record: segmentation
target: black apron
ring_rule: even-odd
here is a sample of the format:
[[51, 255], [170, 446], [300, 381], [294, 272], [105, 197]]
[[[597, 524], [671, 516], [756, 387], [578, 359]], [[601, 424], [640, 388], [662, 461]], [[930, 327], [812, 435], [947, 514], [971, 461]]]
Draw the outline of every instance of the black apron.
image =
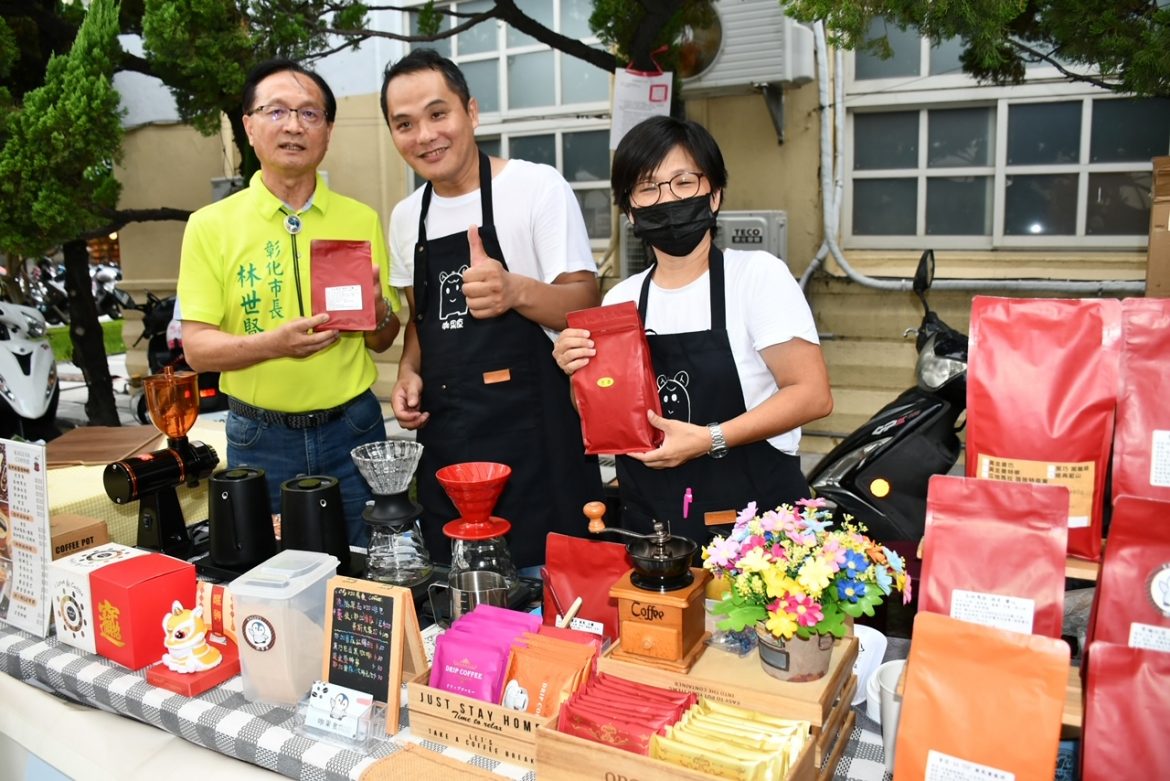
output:
[[[802, 474], [798, 456], [782, 453], [765, 440], [732, 448], [719, 460], [704, 455], [672, 469], [653, 469], [628, 456], [617, 457], [623, 528], [649, 533], [651, 520], [669, 521], [672, 532], [704, 544], [713, 533], [727, 533], [729, 527], [707, 526], [705, 514], [738, 511], [754, 500], [760, 512], [810, 496], [809, 487]], [[726, 305], [723, 255], [713, 244], [709, 256], [711, 330], [666, 335], [646, 334], [658, 382], [664, 417], [700, 425], [725, 422], [747, 411], [726, 326]], [[645, 324], [653, 267], [645, 278], [639, 298], [639, 312]], [[693, 493], [686, 521], [682, 516], [684, 493], [688, 487]]]
[[[423, 535], [429, 552], [438, 562], [450, 562], [451, 541], [442, 534], [442, 525], [458, 517], [458, 512], [434, 476], [437, 469], [456, 462], [491, 461], [508, 464], [513, 471], [493, 514], [512, 523], [508, 541], [513, 561], [519, 568], [544, 563], [546, 534], [551, 531], [578, 536], [587, 536], [587, 521], [581, 509], [586, 502], [603, 498], [597, 458], [585, 456], [579, 418], [571, 406], [568, 379], [552, 358], [552, 344], [540, 325], [513, 311], [486, 320], [471, 317], [462, 290], [462, 274], [471, 262], [466, 231], [427, 240], [426, 221], [433, 189], [429, 182], [423, 193], [415, 255], [414, 288], [423, 385], [421, 409], [431, 414], [426, 425], [418, 431], [418, 440], [424, 447], [418, 471], [418, 499], [424, 509]], [[482, 225], [478, 230], [487, 254], [507, 267], [494, 226], [491, 167], [487, 155], [479, 153]]]

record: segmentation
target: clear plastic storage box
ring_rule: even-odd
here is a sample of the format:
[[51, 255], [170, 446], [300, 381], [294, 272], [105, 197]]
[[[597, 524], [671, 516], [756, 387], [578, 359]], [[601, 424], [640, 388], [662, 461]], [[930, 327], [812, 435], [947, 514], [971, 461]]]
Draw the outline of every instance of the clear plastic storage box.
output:
[[235, 607], [235, 617], [244, 695], [248, 700], [295, 706], [321, 676], [323, 660], [326, 583], [336, 572], [339, 560], [328, 553], [285, 550], [236, 579], [229, 585]]

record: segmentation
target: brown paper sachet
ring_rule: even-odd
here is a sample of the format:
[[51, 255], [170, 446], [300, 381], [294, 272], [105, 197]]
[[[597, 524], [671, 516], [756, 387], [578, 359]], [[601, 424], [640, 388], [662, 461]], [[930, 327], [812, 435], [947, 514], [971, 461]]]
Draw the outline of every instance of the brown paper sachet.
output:
[[1122, 495], [1115, 500], [1109, 538], [1099, 576], [1087, 637], [1088, 656], [1098, 641], [1159, 651], [1170, 652], [1170, 503]]
[[585, 452], [591, 454], [623, 454], [650, 451], [662, 442], [662, 432], [650, 425], [647, 416], [648, 409], [661, 415], [659, 388], [641, 318], [633, 301], [570, 312], [566, 315], [568, 327], [589, 330], [596, 353], [583, 368], [572, 374], [571, 381], [581, 422]]
[[1117, 420], [1113, 443], [1112, 496], [1133, 495], [1170, 502], [1170, 405], [1166, 405], [1165, 379], [1170, 360], [1170, 298], [1133, 298], [1122, 301], [1122, 342], [1120, 369], [1120, 390], [1117, 402]]
[[1069, 648], [1062, 640], [1036, 635], [1029, 635], [977, 625], [934, 613], [919, 613], [915, 619], [896, 743], [894, 778], [933, 781], [956, 778], [1017, 779], [1050, 779], [1054, 777], [1069, 668]]
[[1170, 697], [1166, 694], [1170, 681], [1170, 653], [1094, 641], [1088, 654], [1082, 758], [1082, 778], [1087, 781], [1143, 781], [1154, 778], [1165, 778], [1170, 772], [1170, 743], [1166, 736], [1166, 725], [1170, 723]]
[[978, 296], [972, 302], [968, 396], [966, 473], [968, 477], [1063, 485], [1070, 490], [1068, 554], [1095, 562], [1100, 558], [1106, 478], [1112, 443], [1120, 345], [1121, 303], [1113, 299], [1013, 299]]
[[1062, 631], [1069, 493], [1066, 487], [936, 475], [930, 479], [927, 500], [927, 531], [924, 541], [919, 609], [998, 628], [1059, 638]]

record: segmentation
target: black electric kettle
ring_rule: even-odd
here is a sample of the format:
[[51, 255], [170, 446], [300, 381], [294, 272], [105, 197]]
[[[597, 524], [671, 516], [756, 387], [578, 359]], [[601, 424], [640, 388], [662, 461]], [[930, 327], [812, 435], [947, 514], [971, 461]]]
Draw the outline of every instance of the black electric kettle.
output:
[[222, 469], [214, 473], [209, 480], [209, 558], [214, 565], [231, 569], [247, 569], [274, 556], [277, 551], [265, 473], [262, 469], [247, 467]]
[[340, 561], [339, 572], [347, 571], [350, 557], [346, 524], [339, 481], [331, 476], [312, 475], [293, 478], [281, 483], [281, 533], [282, 549], [326, 552], [334, 556]]

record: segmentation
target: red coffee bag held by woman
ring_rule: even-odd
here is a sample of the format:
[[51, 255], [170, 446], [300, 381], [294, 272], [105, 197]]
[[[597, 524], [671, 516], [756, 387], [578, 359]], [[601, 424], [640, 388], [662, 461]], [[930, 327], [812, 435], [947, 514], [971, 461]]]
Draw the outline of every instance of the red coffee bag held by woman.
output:
[[1099, 577], [1088, 635], [1091, 656], [1099, 641], [1166, 652], [1170, 652], [1170, 503], [1134, 497], [1120, 497], [1115, 501], [1109, 538]]
[[1097, 561], [1101, 550], [1103, 501], [1114, 423], [1120, 329], [1120, 302], [1115, 300], [1043, 299], [1009, 299], [978, 296], [972, 304], [968, 390], [967, 477], [1063, 485], [1070, 490], [1068, 554]]
[[1060, 638], [1063, 619], [1069, 493], [1065, 487], [935, 475], [929, 484], [919, 609], [951, 616], [957, 619], [1018, 632]]
[[1121, 354], [1120, 381], [1113, 459], [1113, 496], [1131, 495], [1170, 501], [1170, 406], [1166, 402], [1166, 388], [1170, 383], [1170, 298], [1135, 298], [1122, 301], [1123, 343]]
[[1170, 681], [1170, 654], [1098, 642], [1092, 644], [1088, 662], [1082, 752], [1082, 778], [1086, 781], [1144, 781], [1170, 777], [1170, 743], [1167, 739], [1167, 726], [1170, 722], [1170, 698], [1167, 694], [1167, 686]]
[[572, 375], [571, 382], [581, 421], [585, 452], [591, 454], [625, 454], [653, 450], [662, 440], [662, 433], [648, 423], [647, 410], [662, 414], [655, 374], [641, 318], [633, 301], [571, 312], [566, 315], [569, 327], [588, 330], [597, 354], [586, 365]]

